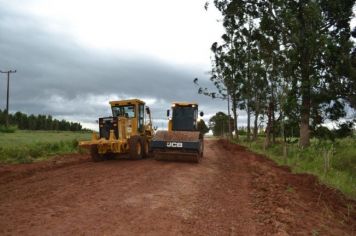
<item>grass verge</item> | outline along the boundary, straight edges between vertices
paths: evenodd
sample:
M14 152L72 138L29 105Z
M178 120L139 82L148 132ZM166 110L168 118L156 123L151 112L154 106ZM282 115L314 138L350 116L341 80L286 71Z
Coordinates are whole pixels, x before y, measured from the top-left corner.
M347 137L349 138L339 139L333 142L327 141L312 140L310 147L302 149L296 144L287 144L285 148L283 144L279 142L270 146L268 149L264 150L263 137L254 142L247 142L245 138L240 138L239 142L234 141L234 142L247 147L252 151L257 153L266 155L280 165L285 165L290 166L293 172L298 173L309 173L317 176L321 182L327 185L338 189L348 196L352 198L356 199L356 138Z
M51 156L63 154L76 153L82 151L77 147L80 140L90 139L90 133L83 132L55 131L18 131L14 133L0 133L0 163L29 163L50 158Z

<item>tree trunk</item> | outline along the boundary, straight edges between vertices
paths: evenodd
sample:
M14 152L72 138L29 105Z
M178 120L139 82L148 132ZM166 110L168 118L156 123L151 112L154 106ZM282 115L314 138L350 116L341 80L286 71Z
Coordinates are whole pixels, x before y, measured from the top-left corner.
M275 144L276 142L275 126L275 104L273 100L272 105L272 109L271 114L272 112L271 118L272 120L271 125L272 123L271 127L272 139L272 143Z
M232 96L232 106L233 112L234 124L234 128L235 136L236 140L239 140L238 130L237 125L238 123L237 118L238 120L237 113L237 101L236 96L234 93Z
M251 73L250 69L251 55L251 42L250 42L252 31L252 22L250 17L248 16L249 31L249 35L247 38L247 48L248 52L247 65L247 137L247 141L250 141L251 135L250 123L251 117L250 101L251 99Z
M267 123L266 134L264 145L264 149L268 148L270 146L271 138L272 119L272 111L273 103L271 102L270 101L267 113L268 121Z
M259 105L259 101L256 97L256 105L255 114L254 125L253 136L253 140L255 141L257 140L258 130L258 121L259 113L259 109L260 103Z
M258 120L259 114L256 110L255 115L254 123L253 136L253 140L255 141L257 140L258 130Z
M228 138L230 141L233 137L232 138L231 122L230 117L231 119L230 110L230 96L231 98L229 91L228 92L228 97L227 95L228 103L228 118L227 122L228 132Z
M310 95L311 88L310 81L309 63L310 59L310 55L305 38L305 34L306 24L303 13L304 3L300 2L299 7L298 20L301 26L300 32L299 36L301 41L299 48L301 55L299 63L301 71L301 83L302 105L301 110L300 133L300 146L304 148L310 146L310 132L309 128L310 110L310 104L311 100Z
M274 84L272 80L271 87L271 99L269 108L270 118L270 132L272 135L272 141L273 145L275 142L275 97ZM274 69L274 65L272 65L273 67Z
M310 144L310 132L309 128L310 108L310 101L308 96L303 96L302 101L301 121L300 124L300 146L304 148L309 146Z
M250 125L251 121L251 114L250 103L250 99L248 99L247 102L247 141L250 141L251 135L251 129Z

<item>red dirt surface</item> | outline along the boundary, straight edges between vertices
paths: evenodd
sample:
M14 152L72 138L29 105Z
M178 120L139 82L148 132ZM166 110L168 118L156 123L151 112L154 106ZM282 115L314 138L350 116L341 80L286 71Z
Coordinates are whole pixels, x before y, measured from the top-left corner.
M205 156L200 164L186 163L160 162L150 159L137 161L123 160L113 160L93 163L87 155L77 155L57 157L50 161L25 165L0 165L0 235L190 235L354 235L356 227L355 201L347 199L339 192L320 184L313 176L308 175L292 174L287 167L280 167L265 157L251 153L241 146L230 144L226 141L208 140L205 144Z

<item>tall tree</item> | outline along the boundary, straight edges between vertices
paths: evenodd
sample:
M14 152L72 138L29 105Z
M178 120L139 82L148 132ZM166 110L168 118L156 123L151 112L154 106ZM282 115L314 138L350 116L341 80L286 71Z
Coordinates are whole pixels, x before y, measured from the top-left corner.
M299 122L300 146L307 147L310 143L310 130L329 119L337 120L347 114L345 108L347 103L355 108L355 48L352 52L353 43L349 40L351 35L349 23L352 16L352 8L355 4L355 0L345 0L341 1L327 0L214 0L214 4L222 14L226 33L223 37L224 41L217 49L221 49L218 56L223 63L219 64L224 79L236 83L236 86L231 86L231 94L238 94L238 102L245 101L248 115L253 105L257 100L253 101L252 72L253 64L258 62L265 72L263 79L267 80L267 87L266 106L268 111L267 134L266 142L270 140L270 133L274 139L275 111L279 114L278 123L284 126L285 120L291 123ZM252 18L253 24L259 32L259 37L253 38L248 22ZM251 53L253 45L257 45L259 57L252 57L256 52Z
M210 118L209 123L209 127L212 131L214 136L222 136L226 134L228 134L228 128L229 116L222 112L217 112L214 116ZM230 122L233 123L233 120L230 116Z
M349 25L352 14L352 8L355 2L354 0L335 1L333 0L302 0L298 1L294 0L290 0L284 1L277 0L270 1L269 12L273 18L273 23L279 27L284 36L284 44L289 58L288 62L293 69L293 77L295 81L297 95L299 100L297 104L300 114L300 146L307 147L310 143L310 124L317 124L322 122L321 117L328 118L335 120L345 115L344 109L345 103L351 80L351 72L350 53L352 45L350 38L350 29Z

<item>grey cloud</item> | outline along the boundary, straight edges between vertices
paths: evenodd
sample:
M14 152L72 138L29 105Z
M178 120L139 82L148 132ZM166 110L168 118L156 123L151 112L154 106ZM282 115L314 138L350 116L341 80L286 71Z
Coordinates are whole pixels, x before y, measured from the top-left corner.
M156 103L151 105L154 118L161 121L165 119L165 111L169 106L171 101L197 101L207 114L211 115L220 110L226 111L226 102L215 100L197 94L197 90L192 81L194 77L199 76L206 85L210 85L206 76L204 69L177 65L167 63L143 56L119 54L87 49L64 35L49 32L42 28L38 19L0 8L0 70L17 69L18 73L12 75L11 84L10 112L19 110L28 113L52 114L56 117L64 117L70 120L86 122L91 122L101 115L108 115L110 111L106 100L115 95L119 98L133 97L155 99ZM0 91L0 108L5 107L6 89L5 77L1 74Z

